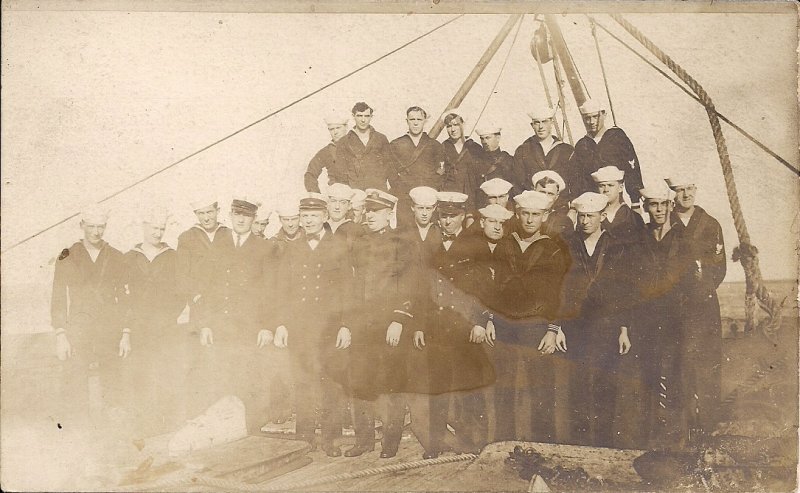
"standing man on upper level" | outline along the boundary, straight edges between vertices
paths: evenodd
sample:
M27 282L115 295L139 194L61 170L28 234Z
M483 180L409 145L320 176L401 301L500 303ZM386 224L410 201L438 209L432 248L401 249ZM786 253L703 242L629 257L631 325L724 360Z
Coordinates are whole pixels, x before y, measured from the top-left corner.
M635 209L639 203L641 198L639 190L643 188L642 176L639 161L633 145L623 130L616 126L608 128L605 123L606 114L604 109L599 102L589 99L579 108L587 134L576 143L570 165L578 174L577 180L581 181L579 190L573 191L574 195L593 190L591 174L601 168L607 166L615 166L625 173L625 188Z
M449 137L443 143L445 159L444 174L442 181L441 190L457 192L467 194L467 210L472 212L476 207L476 195L479 185L477 174L483 154L483 147L464 134L465 119L458 109L452 109L446 113L443 120Z
M331 141L324 147L318 151L309 163L304 176L304 182L306 190L310 192L320 192L318 180L323 169L327 169L329 176L328 182L331 183L330 176L331 169L335 160L337 143L342 137L346 135L348 130L347 125L349 119L349 115L333 112L324 119L331 137Z
M390 173L389 180L393 194L399 198L398 207L398 223L403 226L410 224L413 219L411 211L411 201L408 194L413 187L420 186L427 186L437 190L441 187L444 168L444 148L439 142L429 137L427 133L423 131L427 118L427 112L419 106L411 106L406 113L406 121L408 125L408 133L394 140L389 144L390 166Z
M500 148L501 128L493 124L487 124L480 128L476 129L484 149L483 158L477 173L477 182L478 188L484 182L494 178L501 178L511 183L514 187L511 193L512 197L527 188L525 184L525 173L510 154Z
M560 195L563 200L568 201L575 197L572 188L577 174L569 161L573 152L573 147L561 141L553 133L554 118L555 110L548 105L540 104L527 113L531 120L530 124L535 134L525 140L516 150L514 156L515 162L525 170L525 186L530 188L534 174L544 171L552 171L558 174L565 182L565 187L561 190Z
M389 165L387 153L388 140L385 135L375 130L371 125L373 110L366 102L357 102L351 111L356 126L337 142L335 161L329 170L329 182L334 183L343 183L357 189L376 188L385 189L389 174Z

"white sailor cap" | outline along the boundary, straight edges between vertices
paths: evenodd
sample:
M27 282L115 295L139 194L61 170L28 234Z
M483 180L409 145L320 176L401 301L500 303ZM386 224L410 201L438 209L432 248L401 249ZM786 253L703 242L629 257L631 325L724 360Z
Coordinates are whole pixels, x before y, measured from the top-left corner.
M543 102L539 102L530 109L527 114L531 120L544 120L549 119L554 117L555 111L550 105Z
M99 225L107 223L109 215L109 210L97 204L89 205L81 212L80 217L81 221L85 223Z
M608 204L608 200L607 196L599 193L591 192L585 192L571 202L571 206L579 213L583 213L600 212L604 210Z
M197 197L190 202L190 205L193 211L217 205L218 203L218 198L214 196L210 195L203 195Z
M487 123L480 127L475 130L478 136L482 136L496 134L500 134L502 129L501 127L496 125L492 123Z
M459 108L454 108L447 110L442 116L442 120L444 121L449 115L453 115L458 117L461 118L462 122L463 122L467 121L463 114Z
M426 206L432 206L436 205L438 199L436 190L427 186L418 186L410 190L409 195L415 205Z
M390 208L394 207L398 200L397 197L385 191L373 188L369 188L365 190L366 195L365 202L366 209L373 211Z
M502 206L498 204L490 204L480 209L479 208L479 213L485 218L497 219L498 220L505 221L509 219L513 216L513 212Z
M540 181L545 178L548 178L552 180L557 184L559 192L563 191L566 186L565 182L561 176L557 172L550 170L545 170L535 173L532 177L532 185L536 185Z
M579 108L579 112L583 115L589 115L599 113L605 110L603 106L599 101L592 99L587 99Z
M353 189L353 194L351 198L351 208L359 208L364 207L365 203L366 196L367 196L365 191L358 189Z
M661 181L659 182L655 182L640 190L640 193L645 200L670 200L673 198L674 194L666 184L665 182Z
M616 181L622 181L624 178L624 171L619 169L615 166L606 166L600 168L596 171L590 174L595 183L609 182Z
M533 191L524 191L513 198L517 206L517 207L525 209L540 210L544 211L550 209L553 202L552 198L548 195L541 192Z
M291 200L286 200L280 203L277 209L277 213L279 217L287 218L292 217L299 216L299 199L295 199Z
M669 177L665 179L666 183L668 187L674 190L679 187L684 187L692 185L696 185L696 180L694 176L690 173L686 172L676 172L671 173Z
M339 183L332 183L327 189L327 196L334 199L339 200L351 200L353 195L353 189L349 186L345 184Z
M341 112L336 110L331 110L323 119L326 125L330 126L341 125L346 125L350 119L350 115L345 112Z
M155 225L165 226L168 220L170 214L166 208L158 206L155 206L142 211L140 218L140 222Z
M493 178L486 181L480 185L480 189L488 196L493 197L504 195L509 193L509 190L514 186L509 182L500 178Z
M261 206L258 210L255 217L255 221L259 222L263 222L268 221L270 216L273 212L267 207Z

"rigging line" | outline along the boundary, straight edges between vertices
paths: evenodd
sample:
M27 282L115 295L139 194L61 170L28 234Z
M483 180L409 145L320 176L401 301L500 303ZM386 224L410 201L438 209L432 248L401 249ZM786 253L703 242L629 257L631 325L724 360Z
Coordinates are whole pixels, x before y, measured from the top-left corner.
M512 39L509 49L499 71L496 79L482 108L477 117L473 126L468 135L473 133L489 102L492 97L502 75L518 36L524 17L524 13L520 18L513 38Z
M613 103L610 93L606 72L599 44L599 42L596 30L596 24L593 18L590 17L591 30L595 43L595 45L599 61L602 75L606 91L612 118L614 126L617 126Z
M401 45L371 61L303 96L289 103L221 138L189 154L166 166L147 175L101 199L96 203L103 203L170 169L207 150L284 111L338 83L347 78L369 67L454 22L466 14L459 14L451 19ZM0 252L3 254L60 225L79 216L81 212L77 212L13 244Z
M554 76L556 81L556 85L559 97L559 103L561 107L563 122L570 145L574 146L574 142L566 110L566 100L563 91L563 87L564 82L561 76L561 63L557 52L555 52L553 60Z
M536 57L534 57L537 65L540 77L547 101L548 105L552 108L554 107L548 84L546 80L543 65L541 61L541 53L539 48L539 44L535 42L535 30L534 32L534 47L536 51ZM559 140L562 140L562 133L554 117L554 123L553 127L555 131L556 135ZM544 25L545 33L545 39L547 42L547 37L546 26L543 21L540 21L540 30ZM557 106L553 109L557 112ZM536 19L534 19L534 27L535 25ZM549 48L549 41L548 46Z
M567 54L574 67L577 74L579 80L583 88L586 93L588 99L591 99L591 95L585 82L579 70L578 66L575 62L568 45L565 43L564 47Z
M620 38L596 20L594 19L595 24L643 61L679 88L690 97L702 105L702 100L676 80L669 74L649 60ZM729 119L724 115L715 110L718 117L729 125L761 149L779 162L796 175L800 176L800 170L787 160L773 151L745 130Z

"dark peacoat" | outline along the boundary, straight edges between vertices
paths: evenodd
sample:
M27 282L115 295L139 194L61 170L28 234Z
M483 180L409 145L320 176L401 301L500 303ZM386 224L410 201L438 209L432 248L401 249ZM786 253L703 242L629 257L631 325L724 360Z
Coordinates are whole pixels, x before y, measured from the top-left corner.
M330 182L347 184L352 187L363 190L370 188L385 189L389 173L388 140L385 135L370 127L370 136L366 146L362 142L353 129L337 142L335 159L332 167L328 170Z

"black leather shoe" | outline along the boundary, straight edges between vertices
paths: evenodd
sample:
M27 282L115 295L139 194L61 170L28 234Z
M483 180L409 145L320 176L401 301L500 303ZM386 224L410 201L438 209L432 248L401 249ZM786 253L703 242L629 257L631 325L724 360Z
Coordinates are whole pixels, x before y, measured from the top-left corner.
M344 457L356 457L361 455L367 452L370 452L374 450L374 446L372 447L361 445L356 445L344 452Z
M437 458L440 454L440 452L436 451L428 452L426 451L422 456L425 460Z
M393 451L389 450L385 450L380 453L380 458L385 459L392 458L396 456L397 452L396 450Z
M341 457L342 453L339 447L338 447L333 444L323 444L321 448L325 452L328 457Z

